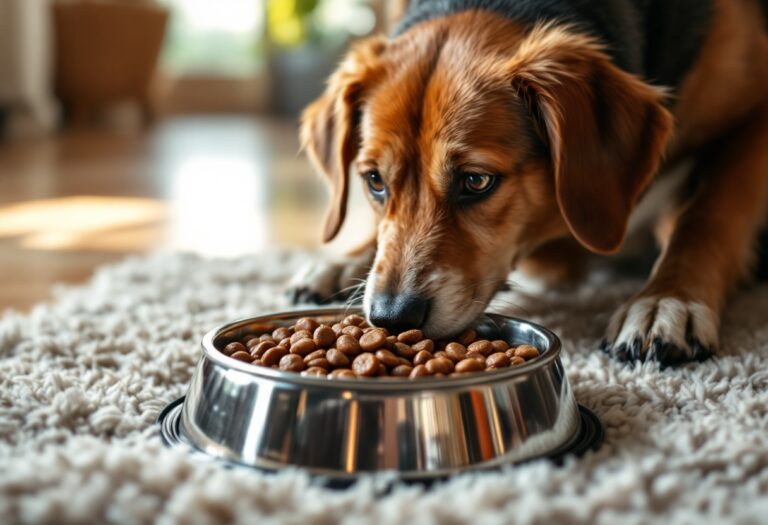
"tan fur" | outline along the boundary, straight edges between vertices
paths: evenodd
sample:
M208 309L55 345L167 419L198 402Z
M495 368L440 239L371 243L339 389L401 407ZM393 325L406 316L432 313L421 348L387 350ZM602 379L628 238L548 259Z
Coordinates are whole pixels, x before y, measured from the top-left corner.
M378 215L378 249L366 292L419 293L435 300L425 331L440 336L459 329L481 311L513 266L530 254L528 265L549 265L563 254L550 241L570 237L595 252L610 253L621 245L631 210L656 173L665 150L671 159L698 153L713 143L693 173L706 181L656 228L665 250L641 297L670 297L692 302L697 319L717 319L726 292L736 283L749 259L751 238L765 215L768 192L768 129L765 106L768 81L768 43L756 2L718 1L714 24L698 61L672 103L676 132L670 143L673 124L662 91L615 67L597 42L569 27L546 25L529 30L489 12L465 12L419 24L393 41L371 40L357 47L330 81L327 92L304 113L301 138L311 157L331 181L334 195L324 238L333 238L343 220L350 164L359 175L376 168L390 189L386 204L370 201ZM497 191L485 200L465 208L452 204L452 192L460 172L498 173L502 179ZM622 313L613 324L614 340L622 333ZM711 309L713 315L701 314L700 307Z

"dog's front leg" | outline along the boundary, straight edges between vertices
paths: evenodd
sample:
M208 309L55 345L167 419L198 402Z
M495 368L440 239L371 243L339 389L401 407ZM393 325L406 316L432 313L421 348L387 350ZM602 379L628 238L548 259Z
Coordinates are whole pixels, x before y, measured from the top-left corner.
M304 303L317 303L322 304L347 300L358 292L361 298L364 284L375 254L376 246L376 240L375 236L363 244L341 257L334 258L322 256L306 264L291 280L288 287L288 296L290 301L295 304Z
M676 220L662 240L662 252L649 280L641 292L616 312L609 324L604 349L622 360L656 360L665 364L671 364L709 357L718 345L720 316L727 293L748 271L752 256L754 240L768 203L768 108L755 115L751 123L721 142L707 149L696 167L694 175L701 185L691 199L683 205Z

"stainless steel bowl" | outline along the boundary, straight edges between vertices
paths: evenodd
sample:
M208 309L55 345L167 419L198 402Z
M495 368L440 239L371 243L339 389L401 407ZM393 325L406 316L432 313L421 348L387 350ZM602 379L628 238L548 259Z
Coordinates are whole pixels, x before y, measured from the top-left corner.
M359 474L385 470L396 471L401 479L441 478L463 470L492 468L543 456L559 456L570 451L591 447L601 435L600 423L576 403L560 359L560 341L550 330L522 320L489 313L474 326L486 338L500 338L514 344L527 343L540 348L541 356L525 364L495 372L473 374L457 378L333 380L321 377L306 377L269 368L257 367L226 357L217 350L247 332L258 333L309 316L332 322L352 312L346 309L326 308L275 314L247 319L222 326L206 334L202 343L203 353L184 401L168 407L160 419L166 443L191 446L210 455L236 463L272 470L288 466L299 466L313 473L339 480L352 479Z

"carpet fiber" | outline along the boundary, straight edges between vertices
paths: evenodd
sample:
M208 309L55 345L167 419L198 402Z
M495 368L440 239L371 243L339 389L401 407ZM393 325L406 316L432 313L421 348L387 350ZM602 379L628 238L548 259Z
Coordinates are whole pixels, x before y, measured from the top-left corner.
M506 293L498 308L543 323L564 339L563 361L578 400L599 415L606 427L606 442L601 450L557 468L544 459L499 473L460 476L427 490L418 486L401 486L382 496L375 482L367 481L341 492L313 485L302 473L290 470L274 476L243 470L225 470L214 462L194 460L180 452L165 449L156 434L154 419L165 404L184 394L199 353L200 335L221 322L286 306L280 293L286 279L307 256L287 253L221 262L169 254L129 260L101 270L85 287L57 289L54 301L25 315L9 312L0 317L0 523L205 523L214 522L322 524L340 523L527 524L765 523L768 508L768 287L757 288L737 294L725 316L722 349L714 361L661 371L655 363L632 367L612 362L596 350L610 311L637 289L639 282L593 283L568 292L538 294Z

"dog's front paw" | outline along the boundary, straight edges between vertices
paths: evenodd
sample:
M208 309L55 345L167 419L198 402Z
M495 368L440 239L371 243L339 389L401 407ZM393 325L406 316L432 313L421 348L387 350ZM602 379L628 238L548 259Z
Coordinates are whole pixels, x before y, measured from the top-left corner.
M603 346L603 350L622 361L639 361L654 360L666 365L681 363L693 360L704 360L714 353L718 340L719 317L715 311L701 303L670 297L641 295L622 306L612 317Z
M305 265L289 282L287 293L288 298L293 304L310 303L325 304L336 301L344 301L354 294L364 283L363 278L367 270L366 266L355 260L338 261L322 260L315 260Z

